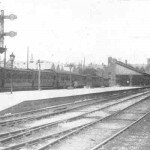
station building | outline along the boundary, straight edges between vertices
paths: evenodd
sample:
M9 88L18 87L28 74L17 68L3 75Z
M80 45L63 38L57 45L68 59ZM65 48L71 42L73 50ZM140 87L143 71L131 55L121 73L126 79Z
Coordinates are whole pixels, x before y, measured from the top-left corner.
M143 72L140 70L136 68L135 68L127 63L127 60L125 63L111 57L109 57L108 60L108 65L105 71L109 79L109 85L112 86L117 86L115 85L123 86L149 86L150 84L150 74Z

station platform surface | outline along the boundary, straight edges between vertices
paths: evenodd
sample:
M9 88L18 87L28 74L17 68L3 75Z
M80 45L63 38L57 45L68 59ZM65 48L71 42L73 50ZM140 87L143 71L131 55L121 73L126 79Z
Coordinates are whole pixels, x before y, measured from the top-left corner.
M91 88L73 89L65 89L49 90L25 91L16 91L11 94L10 92L6 92L0 93L0 111L1 111L15 105L24 101L37 100L45 99L49 98L64 97L70 96L81 95L95 93L99 93L111 91L128 90L128 89L141 88L139 87L107 87L103 88Z

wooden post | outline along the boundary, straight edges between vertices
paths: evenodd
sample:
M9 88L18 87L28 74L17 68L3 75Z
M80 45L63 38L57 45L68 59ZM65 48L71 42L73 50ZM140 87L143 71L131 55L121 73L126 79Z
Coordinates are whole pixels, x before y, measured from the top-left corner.
M130 84L128 85L132 86L133 76L131 75L129 75Z
M40 60L38 60L39 67L38 76L38 90L41 90L41 67Z

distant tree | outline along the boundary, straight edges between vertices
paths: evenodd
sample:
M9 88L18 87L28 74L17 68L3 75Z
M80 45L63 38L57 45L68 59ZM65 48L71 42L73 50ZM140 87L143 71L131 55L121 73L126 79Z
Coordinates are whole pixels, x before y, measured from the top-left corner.
M60 71L60 66L58 64L56 70L59 71Z
M77 68L75 64L72 69L72 72L77 72Z
M62 65L61 67L61 71L64 71L64 67Z
M142 68L141 66L140 71L145 72L145 68L143 66Z
M70 71L70 73L75 65L74 63L69 63L71 64L66 64L66 67L68 67Z
M98 75L97 74L97 70L93 68L89 67L88 67L84 69L83 72L84 75L88 74L94 76Z
M51 67L52 70L55 70L55 64L53 63Z
M75 70L77 73L82 74L82 69L83 71L82 66L82 64L78 63L80 64L76 65Z
M143 67L139 68L141 67L136 66L135 68L140 71L143 72L145 72L145 68Z

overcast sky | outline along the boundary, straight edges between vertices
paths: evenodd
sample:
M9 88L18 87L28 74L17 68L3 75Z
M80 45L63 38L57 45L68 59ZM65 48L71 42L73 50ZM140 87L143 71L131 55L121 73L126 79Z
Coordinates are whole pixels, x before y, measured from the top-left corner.
M101 64L102 62L107 63L107 57L110 56L123 60L128 59L129 63L146 63L146 59L150 56L150 0L1 0L0 8L5 10L6 15L13 13L17 15L17 20L13 21L5 20L5 32L13 30L17 32L17 36L13 38L7 37L5 39L5 44L8 48L8 56L13 51L16 56L16 60L26 60L27 45L30 49L30 53L33 53L34 60L39 59L65 63L66 62L81 62L85 56L86 64L91 62Z

